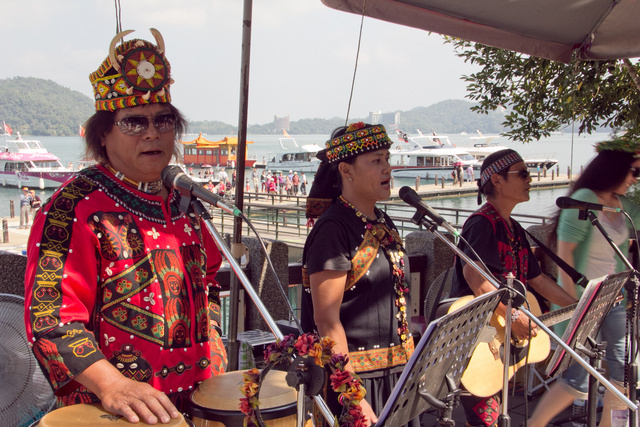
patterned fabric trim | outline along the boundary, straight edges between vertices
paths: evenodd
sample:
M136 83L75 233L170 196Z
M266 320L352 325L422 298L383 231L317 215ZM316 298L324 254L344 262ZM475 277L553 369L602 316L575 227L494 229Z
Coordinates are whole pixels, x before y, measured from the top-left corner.
M164 216L162 210L162 201L158 201L142 200L133 188L121 185L119 180L105 168L99 167L93 167L80 172L78 176L83 177L90 181L93 185L97 186L105 192L105 194L129 210L132 214L156 223L164 223ZM171 219L175 221L181 216L177 203L171 203ZM179 193L174 189L173 200L180 200Z
M352 260L352 268L348 271L345 286L345 290L347 290L354 286L357 282L368 270L373 261L374 261L380 246L379 239L378 241L368 228L365 233L364 238L356 254ZM303 266L302 271L302 283L303 287L310 288L310 282L308 269Z
M472 408L473 411L482 423L487 426L491 426L495 425L497 421L500 414L500 405L492 396L482 401Z
M121 273L108 279L102 284L103 290L103 305L100 310L105 321L121 329L159 345L165 345L165 319L148 311L127 302L131 298L140 293L157 279L152 273L150 262L150 256L146 256L137 263Z
M510 242L497 241L505 279L509 271L513 273L515 278L523 283L527 283L529 256L529 252L522 243L522 236L518 231L520 225L514 220L512 220L514 225L513 236L505 223L506 232ZM493 227L493 233L496 234L496 224L505 222L490 203L485 204L472 215L479 215L488 219L491 223Z
M381 348L352 352L349 353L349 357L355 372L363 372L389 368L401 365L406 364L414 351L414 344L412 338L397 346L386 348Z
M347 275L345 286L345 290L349 289L357 283L360 278L365 275L377 255L380 244L379 240L373 235L370 229L367 229L364 235L364 238L355 255L352 260L352 266Z
M480 188L482 188L490 179L492 175L500 172L508 168L512 165L523 161L522 157L515 151L512 151L495 161L482 170L481 175Z
M33 299L30 319L34 334L39 335L45 333L60 323L60 310L62 302L61 283L63 273L62 269L67 257L75 215L75 206L88 194L96 190L96 185L85 179L80 177L63 188L61 194L54 202L55 208L53 212L47 213L47 221L40 245L40 251L33 293Z

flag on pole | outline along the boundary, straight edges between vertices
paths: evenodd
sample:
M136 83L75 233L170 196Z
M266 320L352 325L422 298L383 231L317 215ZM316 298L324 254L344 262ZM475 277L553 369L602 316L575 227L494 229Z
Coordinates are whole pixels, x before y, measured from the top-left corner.
M290 135L286 132L287 131L283 129L283 135L287 138L291 138Z
M84 137L85 133L85 130L83 126L81 125L79 125L79 135L80 137Z
M5 134L11 135L12 133L12 128L10 128L3 120L3 125Z

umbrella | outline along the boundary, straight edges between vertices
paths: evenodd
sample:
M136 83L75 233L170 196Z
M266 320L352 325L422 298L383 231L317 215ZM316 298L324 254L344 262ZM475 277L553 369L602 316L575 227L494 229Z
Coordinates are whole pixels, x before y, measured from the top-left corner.
M199 166L204 169L208 168L212 168L212 165L208 164L203 164Z
M362 15L364 6L364 15L382 20L451 36L509 50L562 62L569 63L575 50L582 60L618 59L640 57L640 9L640 0L537 0L533 1L485 0L322 0L325 5L340 10Z

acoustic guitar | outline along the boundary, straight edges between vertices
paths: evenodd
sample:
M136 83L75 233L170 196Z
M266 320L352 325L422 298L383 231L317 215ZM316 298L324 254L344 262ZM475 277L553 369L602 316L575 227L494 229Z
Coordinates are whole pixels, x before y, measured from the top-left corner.
M502 389L503 383L504 359L504 337L505 319L501 316L494 313L489 324L495 331L494 337L488 342L480 342L474 351L470 362L461 379L462 383L467 390L475 396L486 397L494 395ZM510 380L518 369L526 364L537 363L546 359L550 351L550 337L543 331L538 329L536 336L530 340L511 340L511 355L508 373ZM549 327L570 318L578 303L542 315L537 299L529 292L526 297L530 307L529 311L539 319L544 325ZM449 309L449 313L462 307L472 301L474 296L465 296L455 301Z

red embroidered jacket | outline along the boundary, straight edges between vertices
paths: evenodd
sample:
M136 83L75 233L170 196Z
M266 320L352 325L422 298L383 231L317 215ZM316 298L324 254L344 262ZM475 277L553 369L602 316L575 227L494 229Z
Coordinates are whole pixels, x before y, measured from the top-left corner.
M25 325L35 356L57 395L64 396L63 404L97 401L94 395L74 381L74 377L96 361L105 358L129 378L146 382L168 394L189 390L205 379L221 371L226 355L219 336L210 326L210 313L219 320L219 286L214 278L221 263L221 256L211 236L196 218L178 212L179 194L175 191L170 197L169 211L160 197L140 192L124 184L101 166L95 166L81 172L61 187L46 204L34 221L28 245L28 262L25 280Z

